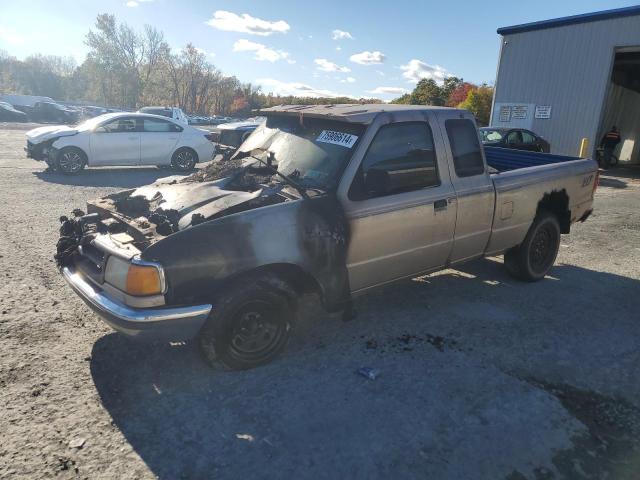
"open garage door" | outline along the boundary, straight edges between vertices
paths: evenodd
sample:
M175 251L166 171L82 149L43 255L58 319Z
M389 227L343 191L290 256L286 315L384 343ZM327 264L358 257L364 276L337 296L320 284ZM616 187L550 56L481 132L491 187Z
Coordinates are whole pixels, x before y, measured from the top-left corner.
M640 47L620 49L616 51L609 90L606 100L603 117L598 135L597 142L615 125L618 129L622 138L614 153L618 157L621 164L640 164Z

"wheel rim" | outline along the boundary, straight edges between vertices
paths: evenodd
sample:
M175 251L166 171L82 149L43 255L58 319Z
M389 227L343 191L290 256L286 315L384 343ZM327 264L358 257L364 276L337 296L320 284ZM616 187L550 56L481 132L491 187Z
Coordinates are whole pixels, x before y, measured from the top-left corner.
M80 170L82 166L82 159L78 152L73 151L69 152L64 152L60 157L58 161L60 167L63 171L67 172L74 173Z
M176 156L175 163L180 169L185 170L192 168L195 163L193 155L191 151L185 150L181 150L183 151L178 152Z
M231 334L230 353L235 357L244 361L255 362L267 357L278 350L287 330L287 323L281 320L281 312L271 304L259 300L246 305L239 310L236 316L235 326Z
M532 269L537 273L543 273L550 267L555 257L555 244L557 240L557 235L551 224L544 224L539 227L532 240L530 251L530 264Z

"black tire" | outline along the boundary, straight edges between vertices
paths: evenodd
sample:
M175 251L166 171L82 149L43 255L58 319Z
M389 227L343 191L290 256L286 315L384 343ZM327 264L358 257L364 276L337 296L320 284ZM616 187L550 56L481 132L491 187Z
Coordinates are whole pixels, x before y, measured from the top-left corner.
M74 147L66 147L59 151L54 164L57 170L66 175L73 175L79 173L87 165L87 156L81 149Z
M198 161L198 157L196 152L192 149L187 147L182 147L175 151L172 157L171 162L171 168L177 171L181 172L185 172L192 171Z
M295 321L297 306L297 297L293 289L285 282L270 274L265 274L243 283L238 282L223 291L215 298L214 309L198 336L198 344L205 359L211 367L218 369L244 370L254 368L272 361L284 350L289 340Z
M529 282L542 280L552 267L556 259L560 244L560 227L557 217L549 212L543 212L536 217L523 241L520 245L509 250L504 255L504 263L509 274L518 279Z

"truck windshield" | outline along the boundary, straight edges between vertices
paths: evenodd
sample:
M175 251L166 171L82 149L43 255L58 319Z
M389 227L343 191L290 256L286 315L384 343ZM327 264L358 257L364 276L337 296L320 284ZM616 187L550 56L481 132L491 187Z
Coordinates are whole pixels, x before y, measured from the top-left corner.
M335 188L342 173L365 129L364 125L355 124L330 120L305 118L301 120L297 117L269 117L266 123L261 124L239 149L240 154L252 154L266 159L270 157L278 171L294 179L301 185L329 190Z

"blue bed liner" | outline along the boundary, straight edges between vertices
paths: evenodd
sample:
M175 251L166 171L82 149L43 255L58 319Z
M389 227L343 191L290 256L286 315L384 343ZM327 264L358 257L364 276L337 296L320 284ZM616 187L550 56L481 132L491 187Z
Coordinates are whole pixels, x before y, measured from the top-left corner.
M575 157L551 154L504 148L484 146L486 160L488 165L501 172L535 166L559 163L569 161L578 160L580 157Z

